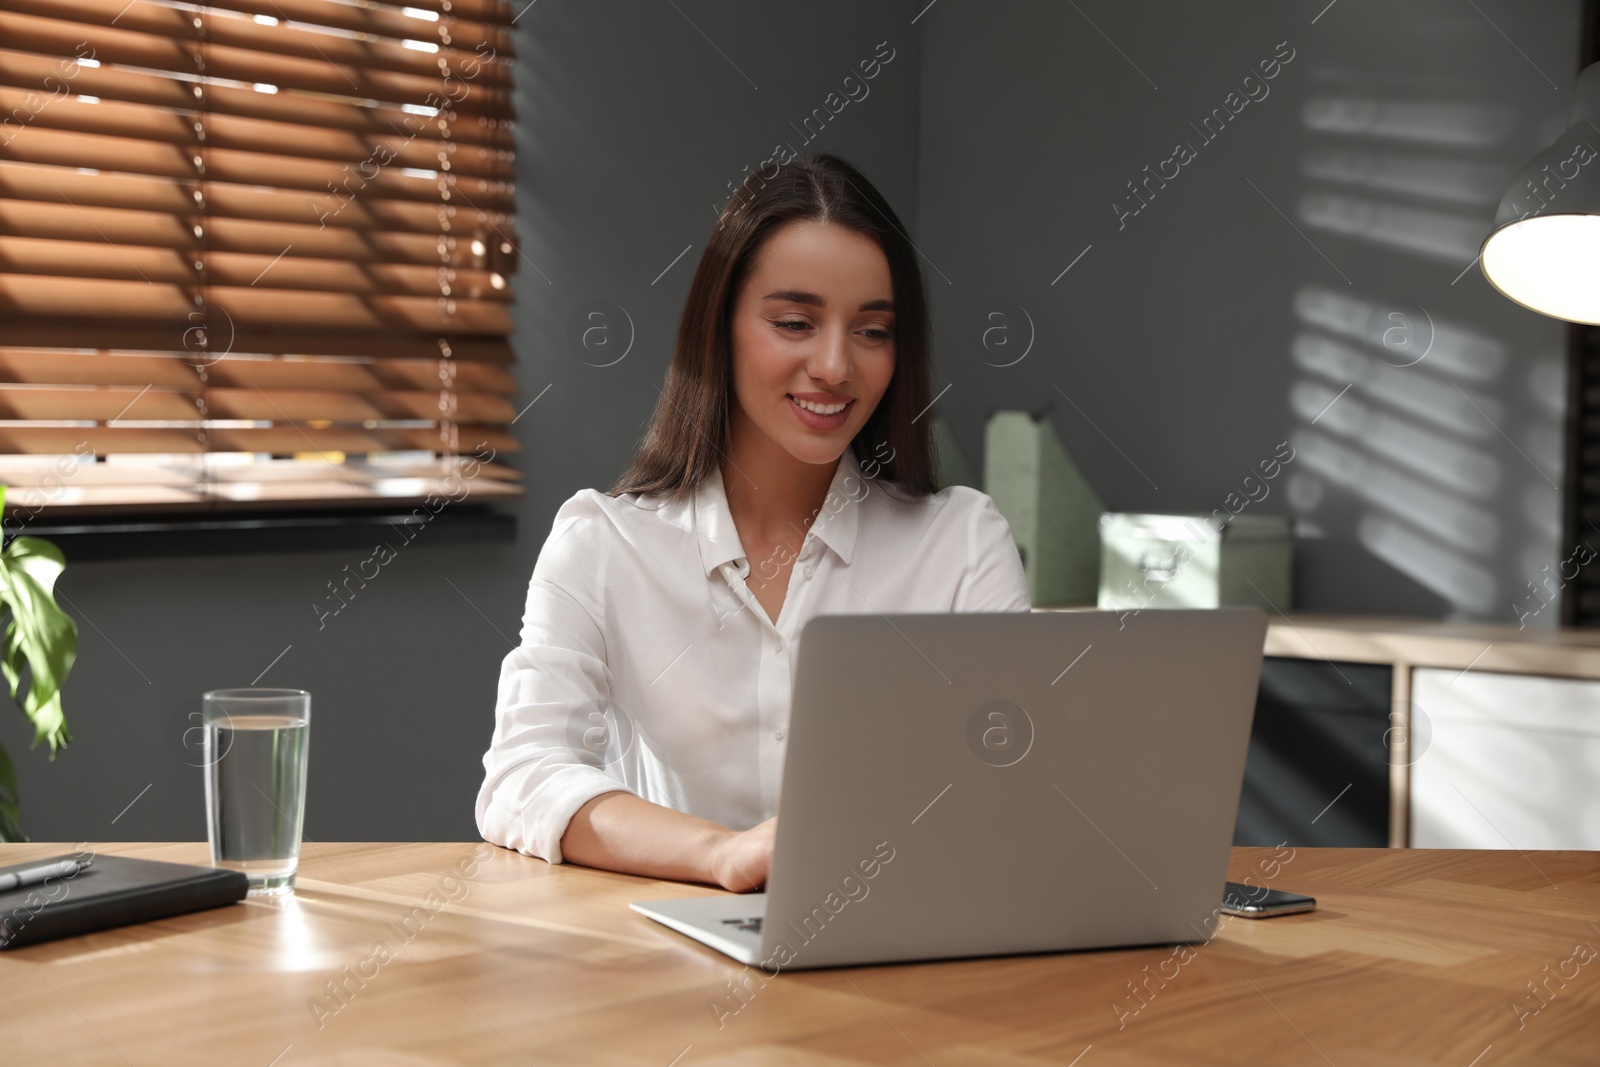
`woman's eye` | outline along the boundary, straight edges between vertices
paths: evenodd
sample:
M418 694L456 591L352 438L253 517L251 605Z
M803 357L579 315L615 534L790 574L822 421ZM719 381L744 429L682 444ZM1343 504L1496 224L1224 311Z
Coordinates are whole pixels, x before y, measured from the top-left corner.
M797 333L809 329L810 325L806 320L774 320L773 325L778 329ZM875 341L891 340L894 334L886 330L875 328L870 328L861 332Z

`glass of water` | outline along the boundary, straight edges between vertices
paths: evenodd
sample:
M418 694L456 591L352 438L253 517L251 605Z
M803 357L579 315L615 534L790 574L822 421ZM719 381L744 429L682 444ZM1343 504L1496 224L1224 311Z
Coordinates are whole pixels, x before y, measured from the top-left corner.
M208 833L213 865L247 874L251 895L270 896L292 892L298 860L305 799L311 694L300 689L240 688L211 691L203 694L203 717Z

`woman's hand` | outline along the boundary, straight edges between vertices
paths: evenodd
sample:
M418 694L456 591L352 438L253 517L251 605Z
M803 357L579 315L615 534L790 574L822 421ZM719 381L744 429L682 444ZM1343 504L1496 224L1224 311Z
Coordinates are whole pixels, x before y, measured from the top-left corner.
M646 801L624 789L592 797L573 814L560 842L564 860L587 866L648 877L685 881L706 882L738 892L761 888L767 880L775 834L776 816L745 831L734 831L710 820Z
M773 817L745 831L725 830L711 839L712 855L711 869L713 880L724 888L736 892L746 892L762 888L766 882L770 868L777 818Z

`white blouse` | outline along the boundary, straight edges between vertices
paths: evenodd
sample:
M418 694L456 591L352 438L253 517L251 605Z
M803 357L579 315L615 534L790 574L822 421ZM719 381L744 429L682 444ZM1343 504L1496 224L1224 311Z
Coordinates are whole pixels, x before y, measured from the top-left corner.
M575 811L596 795L619 789L740 831L776 814L799 633L807 619L820 614L1028 611L1030 603L1024 570L1007 522L987 495L966 486L950 486L916 503L896 499L865 475L849 446L837 466L823 507L803 537L776 623L755 598L744 578L776 575L784 558L750 561L741 546L718 471L682 502L634 492L613 498L593 489L580 490L560 508L532 573L519 646L503 659L495 727L475 808L478 830L488 841L560 864L560 841Z

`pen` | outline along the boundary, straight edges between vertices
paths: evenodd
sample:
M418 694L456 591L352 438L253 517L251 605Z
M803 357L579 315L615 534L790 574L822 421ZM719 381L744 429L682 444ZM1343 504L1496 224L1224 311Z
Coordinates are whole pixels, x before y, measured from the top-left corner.
M50 864L0 874L0 892L42 882L51 877L72 877L88 867L92 861L69 859Z

